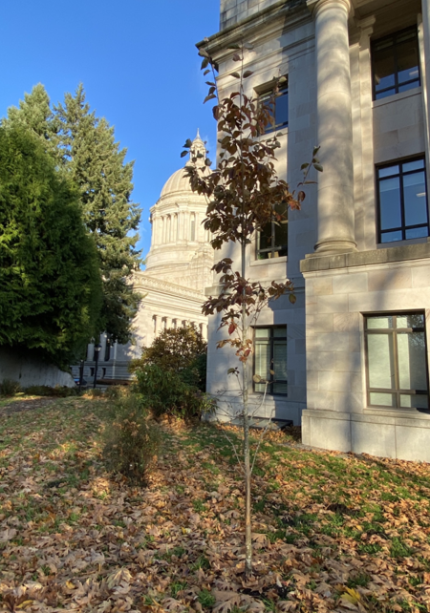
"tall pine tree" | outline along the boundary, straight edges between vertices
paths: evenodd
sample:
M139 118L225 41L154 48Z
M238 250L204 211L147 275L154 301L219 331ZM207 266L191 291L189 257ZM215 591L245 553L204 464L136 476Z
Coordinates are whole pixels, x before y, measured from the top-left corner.
M8 118L2 121L7 125L25 124L45 143L45 147L79 190L83 216L88 231L94 236L98 250L103 286L103 309L98 331L106 331L113 339L125 344L131 337L130 324L137 310L140 296L133 291L132 272L139 268L139 253L135 247L139 236L136 232L140 219L139 205L131 202L133 162L125 162L126 150L120 149L114 138L114 130L104 118L98 119L86 101L83 85L79 86L74 96L67 92L63 103L51 109L48 96L43 86L39 84L20 103L19 108L13 107L8 111Z
M25 93L24 100L19 102L19 107L12 106L8 110L8 117L1 121L3 127L22 127L29 130L40 139L46 151L57 158L58 153L54 115L50 104L50 100L43 84L40 83L33 87L31 94Z

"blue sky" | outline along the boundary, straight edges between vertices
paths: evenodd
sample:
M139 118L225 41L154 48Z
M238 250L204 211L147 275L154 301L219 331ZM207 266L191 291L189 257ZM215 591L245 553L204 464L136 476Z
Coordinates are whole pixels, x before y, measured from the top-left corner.
M206 92L195 43L219 30L219 0L2 0L0 26L0 55L2 62L0 93L0 117L6 116L8 106L19 105L19 100L39 82L43 83L53 103L62 100L65 92L74 92L80 81L84 84L88 102L99 118L104 116L115 129L116 140L128 150L127 160L135 160L133 200L143 208L140 232L140 245L145 256L150 246L149 208L157 201L165 180L185 162L179 157L185 139L194 137L198 127L214 158L215 125L209 105L202 105Z

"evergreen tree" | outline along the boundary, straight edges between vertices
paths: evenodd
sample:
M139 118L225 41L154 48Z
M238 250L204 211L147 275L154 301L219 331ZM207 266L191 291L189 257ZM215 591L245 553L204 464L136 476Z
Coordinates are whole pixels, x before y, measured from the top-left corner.
M58 153L54 115L50 105L50 100L43 84L40 83L33 87L31 94L25 93L24 100L19 102L19 107L12 106L8 110L8 117L2 120L2 126L7 127L16 127L21 126L29 130L41 140L46 151L56 157Z
M135 248L139 236L132 231L137 229L140 218L139 206L131 202L133 163L125 163L126 149L120 150L114 139L114 130L104 118L98 119L85 100L84 88L80 84L74 96L66 93L64 103L55 107L55 119L58 128L59 148L62 155L64 167L79 189L85 224L95 238L98 249L103 285L104 306L101 327L115 340L125 344L130 338L130 323L136 312L140 296L134 292L130 279L133 271L139 268L139 253Z
M140 218L139 206L131 202L133 163L125 163L126 149L120 150L114 139L114 130L104 118L98 119L85 100L84 88L80 84L74 96L66 93L64 103L51 109L49 98L43 85L35 86L30 94L25 94L24 101L20 101L19 108L11 107L8 111L8 118L3 120L2 125L7 126L24 125L40 138L45 147L69 178L74 181L79 191L83 215L88 232L94 236L98 250L103 287L103 299L104 305L98 331L106 331L113 339L125 344L131 338L130 325L136 312L140 296L134 292L131 280L132 271L139 268L139 252L135 249L138 238L137 229Z
M54 162L36 136L22 127L1 127L0 133L0 345L23 351L27 354L33 350L50 362L62 367L69 365L95 334L100 316L101 300L101 281L97 254L93 239L88 235L83 222L78 192L71 182L57 171Z

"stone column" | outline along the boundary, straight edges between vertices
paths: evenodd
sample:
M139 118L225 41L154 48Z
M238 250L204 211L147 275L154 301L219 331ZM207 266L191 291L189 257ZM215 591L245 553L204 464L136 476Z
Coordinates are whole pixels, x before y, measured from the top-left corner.
M353 145L350 66L348 28L349 0L308 0L308 6L314 11L315 25L315 46L317 89L317 140L321 148L318 156L323 167L323 172L318 174L318 239L314 249L320 255L341 253L356 250L354 235L353 164Z
M427 181L430 185L430 161L429 157L430 137L430 11L429 0L422 0L422 15L419 16L418 23L418 27L420 50L420 58L421 80L423 96L423 108L425 132Z

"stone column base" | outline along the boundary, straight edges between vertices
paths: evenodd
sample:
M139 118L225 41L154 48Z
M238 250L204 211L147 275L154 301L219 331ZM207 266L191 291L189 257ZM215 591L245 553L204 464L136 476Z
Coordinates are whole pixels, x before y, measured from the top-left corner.
M324 449L358 453L365 453L376 456L415 461L430 462L430 415L426 413L380 410L366 410L362 413L346 413L324 410L305 409L302 414L302 442L307 445Z

